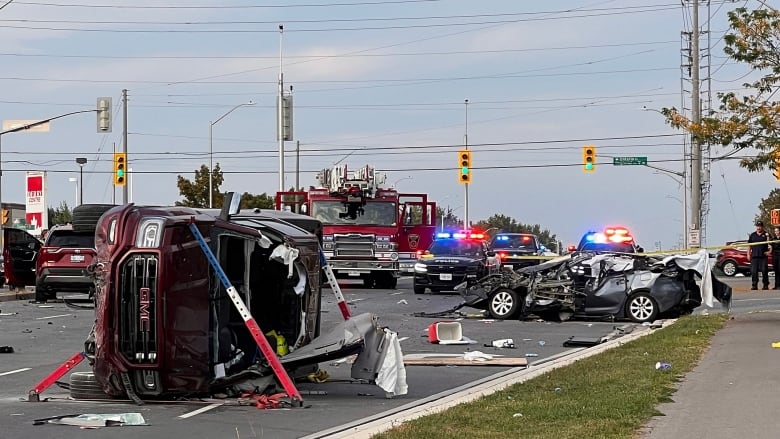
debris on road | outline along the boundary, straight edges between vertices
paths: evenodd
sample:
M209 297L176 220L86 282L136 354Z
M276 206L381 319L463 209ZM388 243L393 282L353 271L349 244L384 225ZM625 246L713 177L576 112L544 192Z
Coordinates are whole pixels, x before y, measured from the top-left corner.
M11 346L0 346L0 353L12 353L14 352L14 348Z
M140 413L122 413L118 414L84 414L66 415L33 420L33 425L54 424L78 426L82 428L92 428L122 426L144 425L148 425L143 417Z

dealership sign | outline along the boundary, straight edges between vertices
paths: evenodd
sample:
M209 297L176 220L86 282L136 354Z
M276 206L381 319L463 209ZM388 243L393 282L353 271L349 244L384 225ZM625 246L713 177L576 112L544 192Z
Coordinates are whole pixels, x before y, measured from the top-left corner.
M25 222L27 226L34 230L36 235L43 229L48 229L48 217L46 203L46 172L27 172L26 177L26 209Z

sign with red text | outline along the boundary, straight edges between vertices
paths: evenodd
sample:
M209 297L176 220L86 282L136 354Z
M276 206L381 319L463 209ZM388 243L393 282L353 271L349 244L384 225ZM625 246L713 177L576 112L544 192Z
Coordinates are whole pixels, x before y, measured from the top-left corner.
M26 195L25 199L26 211L25 219L26 225L32 229L34 234L39 234L41 230L48 229L48 219L46 199L46 172L26 172Z

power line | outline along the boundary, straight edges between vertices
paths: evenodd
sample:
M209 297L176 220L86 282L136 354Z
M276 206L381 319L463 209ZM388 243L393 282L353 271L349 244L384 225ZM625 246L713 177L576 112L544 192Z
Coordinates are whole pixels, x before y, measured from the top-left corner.
M609 12L604 12L556 17L520 18L504 20L495 20L405 25L345 27L313 28L284 29L287 32L311 33L386 30L428 29L432 28L493 25L512 23L570 19L599 17L651 12L660 12L678 8L674 7L650 7L640 10ZM132 29L61 27L39 26L0 25L0 28L31 30L110 33L165 33L169 34L184 33L249 33L253 34L270 33L279 33L274 29L237 29L233 28L217 29Z
M381 54L363 53L337 54L293 55L285 55L285 59L301 59L305 60L318 59L366 57L391 57L414 56L480 55L489 55L494 54L562 50L605 48L626 47L671 44L676 44L680 41L670 40L666 41L633 42L625 43L601 44L527 48L515 49L440 51L426 52L386 53ZM194 60L233 59L264 59L277 60L279 56L247 55L158 55L140 56L128 55L124 56L105 54L82 55L78 54L37 54L15 53L0 53L0 56L13 57L73 58L78 59L111 59L186 60L190 59Z
M264 5L208 5L192 6L170 5L165 6L137 5L120 5L65 3L29 2L22 1L16 3L20 5L27 5L72 8L95 8L118 9L268 9L320 7L354 6L384 5L418 3L429 3L443 1L441 0L384 0L380 1L345 2L333 3L290 4Z

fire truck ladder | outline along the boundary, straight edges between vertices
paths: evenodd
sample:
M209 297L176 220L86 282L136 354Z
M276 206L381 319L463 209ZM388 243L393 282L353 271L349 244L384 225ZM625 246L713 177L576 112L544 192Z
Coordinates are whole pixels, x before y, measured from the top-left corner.
M188 226L207 258L237 310L244 320L245 324L271 367L276 377L279 381L290 399L291 405L300 407L303 406L303 400L293 381L284 368L276 353L265 337L263 332L240 297L236 289L230 282L224 271L203 237L196 225L193 218Z
M325 273L328 282L336 298L340 310L345 321L350 319L351 315L348 306L345 300L332 268L328 263L323 251L320 247L319 252L321 266Z

